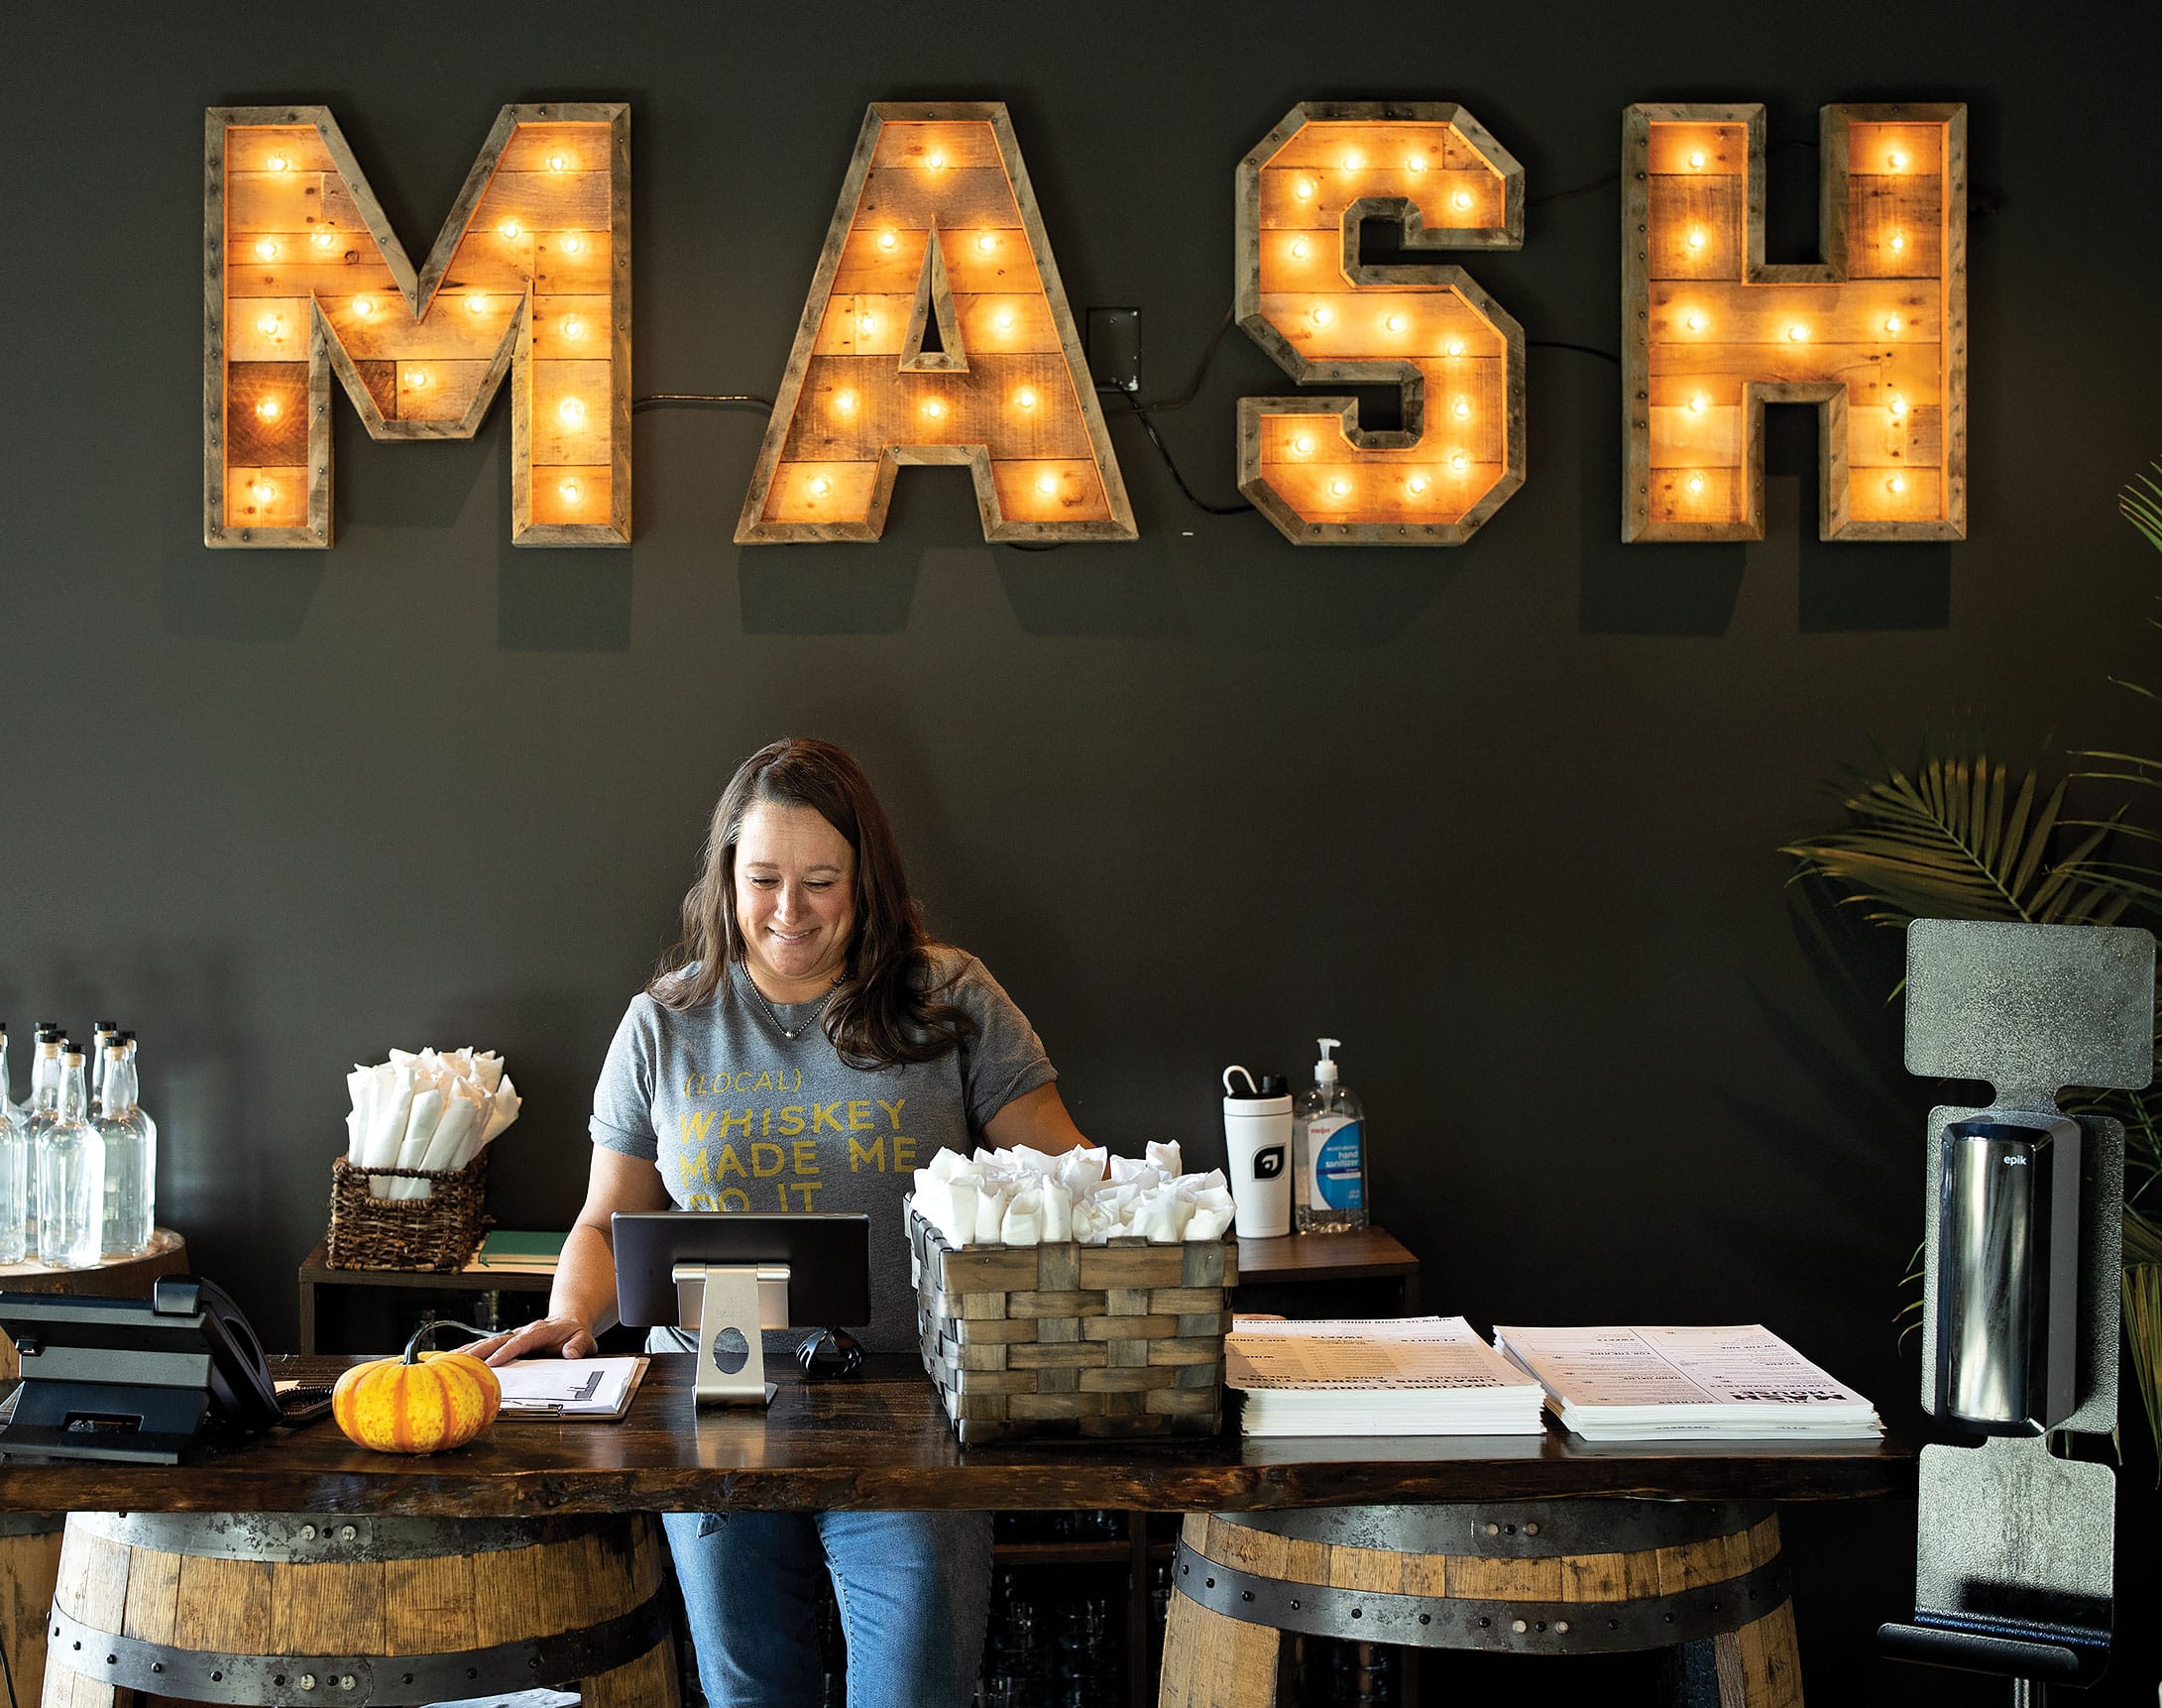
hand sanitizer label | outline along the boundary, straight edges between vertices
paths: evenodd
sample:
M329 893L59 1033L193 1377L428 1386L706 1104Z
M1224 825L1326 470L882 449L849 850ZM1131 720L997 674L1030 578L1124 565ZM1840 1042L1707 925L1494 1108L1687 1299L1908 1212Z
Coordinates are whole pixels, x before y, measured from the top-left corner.
M1339 1116L1317 1116L1309 1124L1309 1142L1310 1202L1316 1207L1351 1209L1363 1207L1361 1156L1362 1139L1361 1122Z

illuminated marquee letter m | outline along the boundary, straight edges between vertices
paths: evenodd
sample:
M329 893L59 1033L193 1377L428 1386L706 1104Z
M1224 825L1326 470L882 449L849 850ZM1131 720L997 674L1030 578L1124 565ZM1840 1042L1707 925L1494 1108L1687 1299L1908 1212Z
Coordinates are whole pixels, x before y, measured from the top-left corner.
M330 383L333 372L374 439L471 439L507 375L512 399L512 543L522 545L626 545L630 519L628 106L619 102L504 106L424 265L416 274L326 107L209 108L205 134L204 542L213 547L328 547L332 541Z

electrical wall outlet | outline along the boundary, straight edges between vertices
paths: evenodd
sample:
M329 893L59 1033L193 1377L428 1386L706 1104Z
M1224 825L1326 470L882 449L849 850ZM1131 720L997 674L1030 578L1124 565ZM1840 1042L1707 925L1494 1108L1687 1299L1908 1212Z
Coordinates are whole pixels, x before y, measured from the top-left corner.
M1131 394L1138 393L1141 383L1141 348L1140 309L1136 307L1092 307L1087 310L1086 333L1086 353L1094 384L1100 390L1116 390Z

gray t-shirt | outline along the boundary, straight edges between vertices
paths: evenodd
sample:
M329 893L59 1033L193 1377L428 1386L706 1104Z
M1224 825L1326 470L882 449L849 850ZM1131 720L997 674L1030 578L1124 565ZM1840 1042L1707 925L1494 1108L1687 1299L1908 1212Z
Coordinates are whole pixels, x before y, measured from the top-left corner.
M915 1309L900 1205L918 1169L946 1145L967 1154L999 1108L1057 1076L1028 1020L977 960L944 945L931 950L933 981L976 1023L974 1039L931 1062L868 1070L847 1066L815 1018L818 1002L774 1006L780 1026L761 1007L740 964L707 1004L684 1012L667 1008L643 993L633 998L612 1044L596 1089L590 1132L596 1145L654 1162L677 1207L702 1210L861 1211L870 1215L872 1323L857 1334L873 1351L915 1348Z

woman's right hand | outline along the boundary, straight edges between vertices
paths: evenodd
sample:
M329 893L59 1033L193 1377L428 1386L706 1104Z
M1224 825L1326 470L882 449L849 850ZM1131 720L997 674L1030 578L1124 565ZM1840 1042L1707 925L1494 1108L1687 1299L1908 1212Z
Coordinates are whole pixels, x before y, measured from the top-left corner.
M557 1313L460 1349L495 1366L514 1359L555 1354L567 1358L593 1357L597 1352L596 1338L586 1323L572 1315Z

